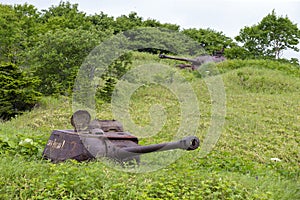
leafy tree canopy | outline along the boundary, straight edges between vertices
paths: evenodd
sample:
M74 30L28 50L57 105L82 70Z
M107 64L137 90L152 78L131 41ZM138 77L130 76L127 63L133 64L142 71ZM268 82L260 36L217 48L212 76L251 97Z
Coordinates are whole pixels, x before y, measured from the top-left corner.
M284 50L290 49L298 52L300 50L296 47L299 43L300 37L300 31L297 26L297 24L295 24L287 17L277 16L274 10L265 17L257 24L250 27L244 27L240 32L239 36L235 37L237 41L242 43L244 48L249 52L250 56L255 58L262 57L266 57L278 59L280 58Z
M45 34L40 36L38 45L31 50L28 55L31 59L31 67L35 73L36 76L40 77L41 83L39 89L44 95L59 94L67 94L72 91L72 86L78 70L84 59L96 45L100 43L99 33L91 31L79 29L71 30L73 29L67 29L63 30L56 30L56 32L49 31Z
M92 15L88 15L78 9L78 4L72 4L68 1L61 1L58 5L54 5L44 10L39 11L32 5L27 4L11 6L0 4L0 61L12 63L24 69L31 70L41 80L38 90L45 95L62 94L70 94L76 74L84 59L96 45L107 38L124 31L133 49L153 53L168 53L197 55L206 53L211 54L225 47L225 56L230 59L240 58L244 59L251 58L276 58L280 61L286 61L280 57L283 51L289 49L299 51L298 47L300 35L297 25L293 23L286 17L278 17L274 11L266 16L258 24L241 29L239 36L235 38L241 45L236 44L233 40L222 33L211 29L193 28L181 31L179 25L168 23L162 23L154 19L144 19L134 12L114 18L102 12ZM108 74L104 77L109 83L106 91L110 92L120 75L114 72L123 72L130 68L131 56L129 54L122 57L112 65ZM189 37L198 42L198 46L191 42ZM288 62L299 63L297 59L292 59ZM158 29L147 30L147 27L155 27ZM185 34L186 38L179 37L180 33ZM171 32L179 33L177 37Z
M21 48L22 32L21 23L20 23L16 14L12 6L4 5L0 4L0 58L2 61L11 62L15 63L17 60L17 56L19 53Z
M69 1L65 2L61 1L58 6L52 6L47 10L42 10L42 12L40 18L41 23L45 24L45 29L46 31L50 30L63 29L65 28L74 29L81 27L81 28L84 27L84 29L88 29L91 25L87 19L85 13L78 10L78 4L71 4Z
M230 47L235 45L232 39L224 35L222 32L218 32L214 30L207 28L209 29L200 29L193 28L189 29L183 30L183 33L190 37L201 44L206 51L206 53L211 54L216 51L218 51L224 48Z

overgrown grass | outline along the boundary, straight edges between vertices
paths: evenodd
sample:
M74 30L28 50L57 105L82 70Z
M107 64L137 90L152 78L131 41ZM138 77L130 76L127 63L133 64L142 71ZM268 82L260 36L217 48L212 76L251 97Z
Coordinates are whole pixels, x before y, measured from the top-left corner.
M41 158L41 153L52 130L57 129L67 129L71 128L69 120L72 112L70 99L64 97L58 98L44 98L39 106L33 110L8 122L1 122L0 127L0 168L1 172L0 181L0 199L296 199L300 199L300 132L300 119L299 94L300 90L299 71L289 65L266 61L253 61L228 61L217 65L222 75L226 91L226 120L221 137L212 152L203 158L199 153L201 149L191 152L186 152L174 162L154 172L142 173L136 173L120 171L103 161L87 162L80 163L73 161L57 164L53 164ZM164 109L166 120L163 126L156 135L141 135L141 144L147 144L171 140L181 123L180 104L176 96L167 88L155 84L151 84L140 88L131 96L130 111L133 121L140 126L146 126L151 122L150 107L160 104ZM196 135L200 137L202 142L210 125L211 104L209 92L203 80L196 72L180 71L191 83L199 102L200 118L199 125ZM135 55L134 66L149 63L158 62L172 66L176 62L158 60L156 56L140 53ZM165 157L175 152L151 154L142 157L142 163L155 164L159 165ZM114 118L109 102L98 106L97 118L108 119ZM271 158L279 158L279 162L272 161Z

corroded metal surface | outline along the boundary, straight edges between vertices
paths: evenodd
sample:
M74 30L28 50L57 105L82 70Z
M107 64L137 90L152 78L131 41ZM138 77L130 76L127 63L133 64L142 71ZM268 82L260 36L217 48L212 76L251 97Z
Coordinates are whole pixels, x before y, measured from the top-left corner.
M200 143L199 139L194 136L190 136L176 142L172 142L142 146L138 145L139 139L127 132L124 132L122 124L115 120L94 120L88 124L86 124L88 118L86 113L81 111L79 114L85 115L76 118L80 120L75 121L76 116L72 115L74 130L54 130L51 135L47 143L43 153L44 158L49 159L53 162L60 162L69 159L74 159L78 161L83 161L97 158L106 157L122 162L126 161L135 160L139 162L139 157L141 154L159 151L165 151L173 149L193 150L197 149ZM78 121L80 126L75 125ZM83 127L88 127L84 129Z

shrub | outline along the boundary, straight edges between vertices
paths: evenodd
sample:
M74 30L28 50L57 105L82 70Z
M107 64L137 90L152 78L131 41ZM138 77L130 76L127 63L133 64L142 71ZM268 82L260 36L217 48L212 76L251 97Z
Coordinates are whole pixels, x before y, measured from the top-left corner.
M97 90L96 97L104 101L109 102L110 100L116 84L121 77L130 69L132 62L132 53L130 52L122 55L109 66L108 65L108 70L103 74L101 78L104 84L102 86L97 87Z
M41 94L35 90L35 88L39 81L35 78L27 77L25 73L20 70L16 65L9 63L5 64L0 64L0 97L1 95L0 104L0 118L6 120L10 119L10 118L22 113L27 110L30 110L37 102Z

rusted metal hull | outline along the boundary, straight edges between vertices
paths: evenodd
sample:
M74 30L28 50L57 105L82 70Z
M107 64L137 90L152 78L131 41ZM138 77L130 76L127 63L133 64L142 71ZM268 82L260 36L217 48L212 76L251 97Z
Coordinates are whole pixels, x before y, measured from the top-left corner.
M194 150L198 148L200 142L197 137L191 136L175 142L172 142L142 146L138 145L138 138L126 132L105 132L104 134L100 135L85 133L80 133L70 130L54 130L52 133L47 143L43 153L43 158L49 159L53 162L61 162L70 159L74 159L80 162L97 158L106 157L111 158L118 161L125 162L133 160L139 162L141 154L149 153L159 151L165 151L173 149Z
M55 162L65 161L67 159L76 159L74 160L82 161L87 160L92 158L92 155L84 148L81 140L78 134L75 134L70 131L66 130L62 131L58 130L54 130L56 131L53 131L49 139L43 152L43 157L49 159L50 159Z
M102 135L97 135L85 133L78 133L71 130L54 130L49 139L43 152L43 157L50 160L54 162L59 162L64 161L68 159L74 159L78 161L84 161L96 158L97 157L107 157L118 158L116 151L121 148L128 147L138 146L138 139L128 133L124 132L109 132Z
M70 159L74 159L78 161L83 161L105 157L113 159L121 162L125 162L135 160L138 164L141 154L159 151L164 151L173 149L194 150L199 147L199 138L192 136L190 136L176 142L172 142L143 146L138 145L138 138L127 132L123 132L123 127L121 123L115 120L100 120L96 119L90 122L90 114L84 110L78 110L72 115L71 120L74 130L54 130L49 139L43 152L43 157L49 159L53 162L61 162Z

